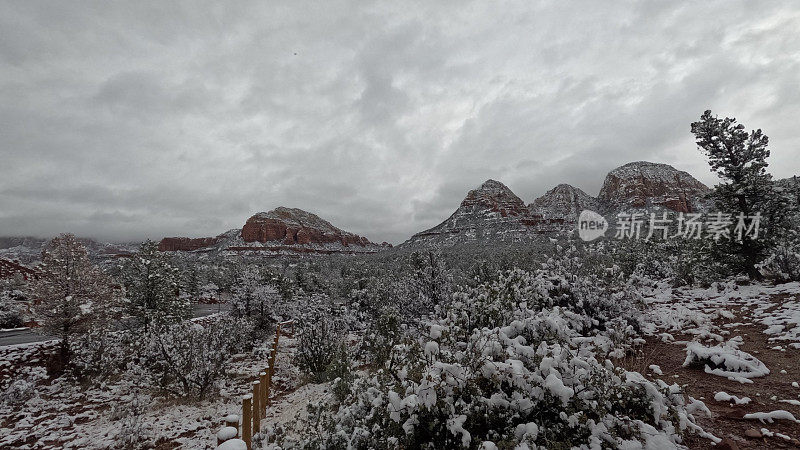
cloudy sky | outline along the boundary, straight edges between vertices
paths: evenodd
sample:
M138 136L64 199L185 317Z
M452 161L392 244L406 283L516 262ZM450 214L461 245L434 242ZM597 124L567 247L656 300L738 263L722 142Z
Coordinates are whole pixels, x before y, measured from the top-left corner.
M706 109L737 118L749 128L762 128L771 139L771 171L777 178L800 174L800 3L767 1L649 2L401 2L369 3L362 1L290 2L140 2L114 3L18 1L0 1L0 235L49 235L67 231L108 240L130 240L169 235L208 236L242 225L251 214L283 205L310 210L346 230L395 243L448 217L469 190L489 178L500 179L528 203L558 183L570 183L596 195L608 170L635 159L669 163L709 184L716 182L689 134L689 124Z

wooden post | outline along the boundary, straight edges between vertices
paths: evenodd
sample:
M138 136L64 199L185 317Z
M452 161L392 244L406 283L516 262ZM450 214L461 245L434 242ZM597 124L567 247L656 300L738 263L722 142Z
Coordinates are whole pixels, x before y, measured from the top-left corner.
M252 393L253 401L253 406L252 404L253 411L252 420L253 430L253 435L254 435L260 432L260 423L261 413L260 398L261 394L259 381L255 381L252 383L253 389Z
M271 368L267 367L265 375L266 382L265 387L265 406L269 406L271 403L270 397L271 383Z
M249 394L243 397L243 404L242 411L243 409L242 420L242 438L247 445L248 450L252 448L252 430L251 425L252 415L252 396Z
M275 349L272 349L270 355L268 362L269 362L269 370L270 376L274 375L274 368L275 354Z
M266 372L262 372L259 374L260 382L260 388L261 402L260 402L262 413L262 419L266 415L267 399L267 392L268 388L267 383L267 376Z

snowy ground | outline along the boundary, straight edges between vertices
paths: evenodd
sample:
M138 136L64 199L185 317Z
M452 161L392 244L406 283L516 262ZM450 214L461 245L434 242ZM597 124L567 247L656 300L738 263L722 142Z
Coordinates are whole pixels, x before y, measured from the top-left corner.
M800 447L800 364L800 284L738 286L730 283L706 289L671 289L663 285L648 292L649 337L633 357L628 357L623 366L684 386L688 395L704 401L713 416L699 421L708 432L720 438L732 439L740 448L759 448ZM688 443L691 448L714 448L710 441L692 437Z

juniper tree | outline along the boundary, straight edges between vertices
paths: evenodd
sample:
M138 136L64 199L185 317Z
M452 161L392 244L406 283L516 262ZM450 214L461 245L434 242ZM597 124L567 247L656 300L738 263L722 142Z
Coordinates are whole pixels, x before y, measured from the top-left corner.
M740 241L733 234L728 238L721 239L714 247L719 257L730 263L733 269L746 272L753 279L760 275L754 266L764 258L770 243L781 231L784 215L782 198L776 194L771 175L766 170L768 164L766 160L769 156L768 137L760 129L748 132L743 124L737 123L735 118L719 118L706 109L699 121L691 123L691 131L695 136L698 147L707 156L711 169L722 181L714 187L711 195L717 209L726 213L732 213L734 222L739 214L749 217L758 214L762 216L758 238L745 234Z
M121 280L125 288L127 312L147 329L154 323L162 323L177 322L190 317L191 308L190 300L181 296L181 277L178 268L172 265L167 256L163 253L158 251L156 244L148 240L141 245L139 252L123 263L121 270Z
M69 364L71 350L70 346L74 337L88 331L93 322L101 319L110 320L109 312L113 304L114 294L111 281L100 269L90 262L86 248L71 234L63 234L50 241L42 251L41 275L31 283L31 295L35 303L35 315L42 325L44 332L60 337L59 354L62 364Z

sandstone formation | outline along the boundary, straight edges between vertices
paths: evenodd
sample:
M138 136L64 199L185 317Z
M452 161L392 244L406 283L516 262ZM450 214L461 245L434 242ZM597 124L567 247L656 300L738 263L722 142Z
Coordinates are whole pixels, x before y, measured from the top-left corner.
M371 242L366 238L341 230L312 213L295 208L280 207L271 211L258 213L250 217L241 229L234 229L214 237L197 238L171 237L162 239L159 244L159 251L208 251L261 252L298 254L323 254L365 252L372 252L392 245L385 242L379 245Z
M264 243L277 241L285 245L327 244L338 243L344 246L356 245L362 247L373 244L366 238L343 231L324 220L314 214L295 208L280 207L268 212L258 213L248 219L241 231L241 237L246 242L259 242Z
M474 190L469 191L457 210L441 224L412 236L406 244L441 242L455 243L469 241L484 241L512 239L522 233L541 231L552 224L551 220L532 215L522 200L501 182L490 179Z
M568 184L560 184L537 199L529 205L529 209L534 216L539 216L545 219L561 219L565 223L575 224L577 219L583 209L598 210L597 200L580 189Z
M639 208L661 207L678 212L695 212L705 210L707 203L705 196L709 192L709 188L686 172L678 170L668 165L640 161L626 164L615 169L608 173L598 197L599 202L609 211Z

